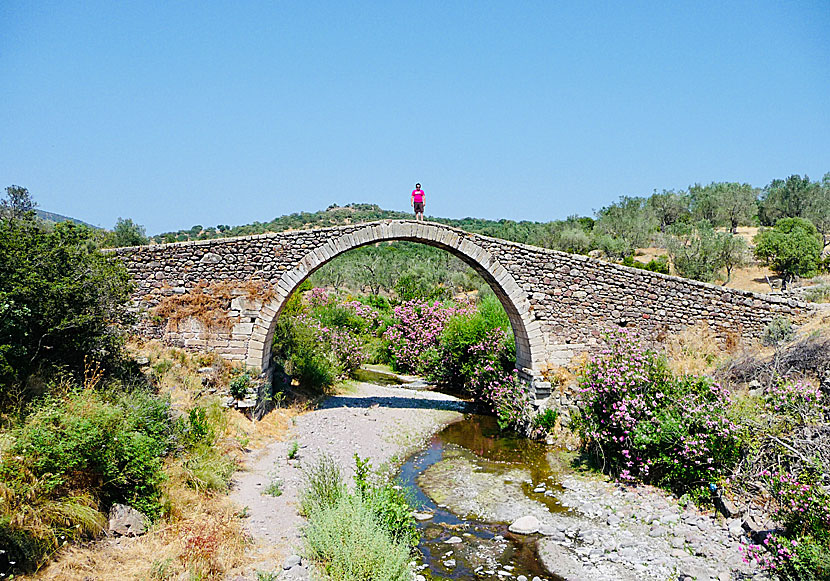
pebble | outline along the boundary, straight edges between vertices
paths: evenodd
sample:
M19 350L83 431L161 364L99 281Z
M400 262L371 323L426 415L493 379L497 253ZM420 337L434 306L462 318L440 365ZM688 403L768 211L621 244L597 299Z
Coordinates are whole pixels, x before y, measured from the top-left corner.
M457 544L462 542L461 538L457 536L453 536L451 537L445 541L445 543L450 544Z

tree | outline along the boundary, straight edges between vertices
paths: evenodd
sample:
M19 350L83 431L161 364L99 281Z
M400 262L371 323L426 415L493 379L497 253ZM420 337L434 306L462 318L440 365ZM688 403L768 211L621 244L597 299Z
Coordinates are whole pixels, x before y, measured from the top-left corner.
M785 286L797 276L810 276L815 273L819 265L822 249L822 243L819 235L814 225L807 220L800 218L782 218L776 222L775 228L769 229L763 229L754 237L755 247L754 252L757 258L769 266L781 276Z
M762 194L759 204L759 214L762 225L775 225L779 219L791 217L807 218L809 209L822 194L821 184L811 182L807 176L793 175L784 180L774 180L767 186Z
M724 226L729 227L732 233L736 233L738 225L748 225L754 222L757 210L757 191L749 184L742 184L734 182L713 182L706 186L696 184L690 188L693 215L698 221L706 220L715 226Z
M132 285L123 264L111 255L105 255L96 249L93 231L66 221L46 230L31 216L21 220L5 218L0 221L0 398L7 396L14 387L31 386L29 379L36 372L58 367L82 377L87 356L105 365L115 362L120 353L122 342L119 323L129 323L128 303Z
M826 248L830 243L830 171L824 175L820 185L818 195L813 198L807 210L807 217L816 227L822 238L823 247Z
M715 280L725 269L726 275L723 285L730 281L734 268L744 265L747 259L747 244L743 239L730 233L715 231L706 220L694 225L678 224L673 227L667 242L667 248L677 273L685 277L708 282Z
M119 217L113 230L113 236L111 246L118 247L134 246L145 245L149 243L144 227L133 222L132 219L124 219Z
M685 193L678 193L672 190L664 190L659 194L656 190L648 200L648 205L652 210L659 224L660 232L665 232L668 227L679 221L685 220L689 214L689 199Z
M14 185L6 187L6 198L0 201L0 218L19 219L25 218L28 214L33 213L37 205L33 200L26 188Z
M622 196L619 201L603 208L597 212L597 219L594 226L594 232L599 235L605 234L618 241L617 244L634 248L645 246L649 244L653 233L657 228L657 221L645 198Z
M677 224L671 228L666 244L668 253L676 271L680 276L706 282L714 281L722 265L715 259L717 246L716 239L716 233L708 221L701 221L697 225Z
M582 228L576 227L566 227L560 234L558 244L559 249L570 253L585 254L591 249L591 238Z
M748 263L748 245L744 239L733 234L717 232L715 242L715 257L718 263L726 272L726 277L723 284L726 285L731 281L731 276L734 269L744 266Z

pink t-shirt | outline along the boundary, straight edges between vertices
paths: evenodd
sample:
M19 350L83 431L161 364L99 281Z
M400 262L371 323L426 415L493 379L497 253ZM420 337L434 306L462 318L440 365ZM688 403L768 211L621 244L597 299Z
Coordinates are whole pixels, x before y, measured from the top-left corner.
M418 203L423 203L424 199L424 194L423 190L413 190L412 193L412 198L413 202Z

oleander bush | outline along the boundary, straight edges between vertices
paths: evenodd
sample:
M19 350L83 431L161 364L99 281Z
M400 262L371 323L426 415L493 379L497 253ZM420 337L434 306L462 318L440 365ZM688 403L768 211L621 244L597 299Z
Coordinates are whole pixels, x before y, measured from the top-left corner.
M709 483L722 479L737 461L741 451L740 428L729 418L728 410L732 399L728 390L706 378L692 376L674 377L665 360L655 352L644 348L635 333L622 328L607 337L607 349L589 363L580 385L584 408L576 426L586 448L604 470L624 480L637 480L662 486L678 493L702 497Z

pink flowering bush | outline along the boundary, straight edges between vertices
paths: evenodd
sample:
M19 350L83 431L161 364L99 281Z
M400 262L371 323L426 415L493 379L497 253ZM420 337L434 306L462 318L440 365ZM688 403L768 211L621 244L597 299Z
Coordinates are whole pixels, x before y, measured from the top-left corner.
M765 470L761 475L768 485L774 501L773 515L783 527L783 531L767 536L761 544L753 544L743 548L745 562L757 564L760 568L775 574L783 581L794 581L830 579L830 495L813 479L805 476L797 477L783 470L776 473Z
M675 378L662 358L654 352L644 348L636 334L626 329L620 329L608 335L606 349L590 362L582 379L580 389L584 406L576 425L585 445L605 470L625 480L637 480L662 486L680 494L702 495L708 484L721 478L738 460L740 449L739 430L726 413L731 403L730 392L705 378L691 377Z
M789 381L771 385L764 394L765 407L776 414L790 419L800 424L821 420L825 410L825 399L819 388L804 381Z
M402 303L394 308L395 323L389 326L383 336L389 344L392 364L396 370L427 374L430 368L425 354L431 348L437 347L442 331L449 320L454 316L473 312L476 306L470 302L454 306L446 306L436 301L432 303L418 300L413 300Z

